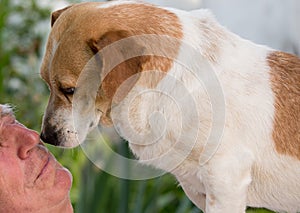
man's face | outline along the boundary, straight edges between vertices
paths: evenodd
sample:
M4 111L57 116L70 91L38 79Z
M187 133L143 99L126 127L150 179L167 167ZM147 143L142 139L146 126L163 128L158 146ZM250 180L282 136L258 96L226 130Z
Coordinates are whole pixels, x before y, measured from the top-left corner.
M40 142L39 135L35 132L25 127L16 121L14 117L9 115L0 118L0 212L62 212L64 213L73 212L69 197L69 192L72 181L72 177L68 170L62 167Z

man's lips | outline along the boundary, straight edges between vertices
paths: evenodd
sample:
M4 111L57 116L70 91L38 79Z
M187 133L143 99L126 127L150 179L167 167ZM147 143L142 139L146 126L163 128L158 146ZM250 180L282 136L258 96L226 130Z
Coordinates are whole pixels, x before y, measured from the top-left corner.
M36 179L37 179L46 171L48 164L49 166L50 159L50 155L48 155L48 157L44 165L41 170Z

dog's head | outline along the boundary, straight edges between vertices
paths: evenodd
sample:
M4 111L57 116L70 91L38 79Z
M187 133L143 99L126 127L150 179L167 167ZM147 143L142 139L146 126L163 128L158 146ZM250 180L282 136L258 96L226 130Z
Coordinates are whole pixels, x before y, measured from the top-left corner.
M153 34L164 35L177 38L181 38L180 27L176 15L154 6L140 3L114 3L83 3L70 6L52 13L51 26L52 26L41 68L41 76L48 85L51 93L44 117L41 138L44 142L58 146L71 147L78 145L84 140L88 132L100 123L106 125L111 125L110 111L113 100L117 102L122 100L138 80L141 72L147 70L159 69L165 72L170 68L172 60L166 58L153 56L142 56L146 46L133 39L116 46L111 45L127 38L131 38L137 35ZM170 44L168 49L164 50L174 57L179 49L178 44ZM117 98L114 97L119 87L124 81L128 81ZM134 49L134 56L129 57L125 54ZM169 26L167 30L159 26L166 22ZM117 57L118 64L112 64ZM145 23L151 23L148 27Z

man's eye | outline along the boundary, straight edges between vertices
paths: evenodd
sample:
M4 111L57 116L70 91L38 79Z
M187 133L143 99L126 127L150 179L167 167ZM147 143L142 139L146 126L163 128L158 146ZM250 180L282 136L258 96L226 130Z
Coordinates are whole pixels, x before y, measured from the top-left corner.
M71 88L61 88L62 92L67 95L73 95L75 91L75 88L73 87L69 87Z

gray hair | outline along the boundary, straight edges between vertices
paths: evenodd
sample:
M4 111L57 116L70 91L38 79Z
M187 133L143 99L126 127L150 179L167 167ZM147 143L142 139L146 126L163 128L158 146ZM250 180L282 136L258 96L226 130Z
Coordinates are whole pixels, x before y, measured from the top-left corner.
M6 116L12 116L14 115L13 110L13 108L7 104L2 105L1 103L0 105L0 119Z

